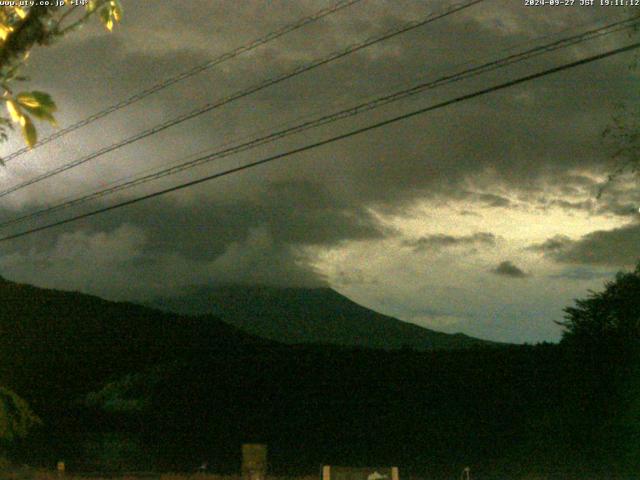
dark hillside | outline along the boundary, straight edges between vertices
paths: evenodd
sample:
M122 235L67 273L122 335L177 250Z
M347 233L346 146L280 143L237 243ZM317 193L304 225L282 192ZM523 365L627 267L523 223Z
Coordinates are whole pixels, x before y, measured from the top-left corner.
M0 383L11 387L34 402L33 407L40 411L56 406L50 398L70 400L96 388L109 378L115 378L128 372L140 370L160 362L196 356L203 352L221 349L238 349L249 343L263 342L211 316L189 317L166 313L129 303L110 302L96 297L79 293L42 289L0 279Z
M396 464L406 473L432 479L456 478L468 464L479 478L509 478L531 473L552 478L631 478L640 465L630 445L637 445L638 430L626 410L624 385L638 351L576 349L568 345L510 346L426 350L402 348L390 351L331 345L286 345L251 336L211 316L187 317L125 303L110 302L86 295L42 289L5 281L0 284L0 382L27 400L45 425L13 451L17 459L33 465L50 464L63 457L72 471L159 469L189 471L206 459L216 472L237 472L241 442L268 442L273 473L315 473L321 463L351 465ZM316 305L309 300L313 312L327 293L320 292Z
M421 350L466 348L474 346L490 345L494 343L459 334L452 335L431 330L378 313L357 304L330 288L284 288L249 286L225 286L213 288L198 288L181 297L159 299L152 305L165 310L188 314L213 314L225 321L252 334L290 344L313 343L385 349L412 348Z

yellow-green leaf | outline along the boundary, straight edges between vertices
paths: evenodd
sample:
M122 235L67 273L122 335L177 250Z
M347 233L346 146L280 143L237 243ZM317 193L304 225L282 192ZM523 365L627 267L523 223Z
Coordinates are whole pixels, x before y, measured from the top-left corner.
M98 4L97 0L90 0L88 4L86 6L87 11L91 13L91 12L95 11L98 5Z
M17 102L24 107L31 108L37 108L41 106L39 102L30 94L26 93L20 93L16 98Z
M32 108L34 107L28 107L24 106L25 110L34 117L41 120L45 120L52 124L53 126L57 126L57 123L53 115L49 111L44 108L40 107Z
M111 31L113 27L113 22L111 18L111 14L109 6L101 9L99 13L101 21L105 26L107 29Z
M32 91L31 94L39 103L50 111L54 113L57 109L55 103L50 95L44 92L38 91Z
M23 135L28 146L31 148L37 143L37 132L35 127L33 123L29 117L25 115L23 115L24 122L22 124L22 129Z
M109 0L104 4L104 7L100 8L99 12L100 19L104 26L111 32L116 22L120 21L122 14L122 8L119 0Z
M49 94L38 91L33 91L31 92L23 92L17 95L16 99L20 105L26 108L39 108L50 113L55 112L57 108L54 102Z
M15 102L11 100L6 100L6 106L8 111L13 122L22 124L22 119L24 116L21 111L19 107Z
M13 28L4 24L0 24L0 40L4 41L5 40L6 40L9 35L13 30Z
M17 15L22 19L26 18L27 14L25 10L19 7L14 7L14 9Z
M121 4L119 0L112 0L110 1L111 11L111 15L114 21L118 22L121 20L122 16L122 8Z

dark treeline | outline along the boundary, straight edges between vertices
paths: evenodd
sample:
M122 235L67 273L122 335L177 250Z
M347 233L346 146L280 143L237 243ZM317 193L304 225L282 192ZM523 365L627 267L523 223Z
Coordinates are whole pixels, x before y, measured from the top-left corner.
M209 317L194 319L163 314L128 304L116 304L74 294L64 297L13 284L0 289L14 315L1 316L3 327L23 328L21 334L3 343L2 383L16 390L43 419L43 426L12 449L17 460L38 465L64 458L71 470L191 470L205 460L213 472L237 472L241 442L263 442L269 444L271 471L280 474L316 473L321 464L362 465L398 465L404 473L426 478L457 478L464 467L469 465L477 478L523 477L536 474L554 478L637 478L639 468L640 354L635 337L605 336L587 341L579 335L568 335L560 345L511 346L424 352L409 350L385 351L317 346L287 346L250 337ZM27 312L20 302L25 290L42 308ZM51 337L42 347L43 335Z
M634 476L638 469L637 449L638 424L627 394L634 378L628 368L620 363L619 351L585 352L556 344L481 350L424 353L407 351L389 352L309 348L252 347L203 352L137 376L126 376L89 398L88 402L68 406L65 416L52 415L39 435L50 454L64 455L80 469L109 468L156 468L164 470L188 470L206 458L212 468L222 472L237 471L240 443L250 441L269 443L272 471L283 474L310 473L323 463L350 465L395 464L408 473L429 478L449 478L468 464L482 477L529 472L560 478L614 478L614 474ZM34 452L32 437L29 451Z

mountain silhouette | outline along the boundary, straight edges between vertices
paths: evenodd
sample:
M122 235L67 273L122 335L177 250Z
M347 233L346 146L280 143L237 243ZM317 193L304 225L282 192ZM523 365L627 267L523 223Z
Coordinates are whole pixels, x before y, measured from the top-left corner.
M151 304L160 309L186 314L213 314L226 322L251 334L289 344L327 344L343 346L388 349L410 348L419 350L440 349L454 349L496 344L461 334L448 334L431 330L378 313L354 302L330 288L284 288L260 286L238 286L198 287L181 296L158 299Z
M188 316L173 314L125 302L112 302L87 294L39 288L29 285L11 282L0 278L0 385L8 386L28 398L39 412L57 407L50 398L71 400L102 385L106 380L143 369L161 362L190 359L220 350L230 351L241 350L252 344L268 344L266 340L254 337L210 315Z

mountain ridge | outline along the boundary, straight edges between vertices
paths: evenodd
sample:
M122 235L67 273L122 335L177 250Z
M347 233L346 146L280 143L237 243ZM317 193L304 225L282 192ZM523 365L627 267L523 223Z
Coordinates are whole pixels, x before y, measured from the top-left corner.
M328 287L313 288L230 285L210 287L193 287L181 296L157 298L149 305L155 308L185 314L213 314L230 324L251 334L289 344L329 344L347 347L360 347L392 350L403 348L413 348L421 350L444 348L463 348L487 345L496 345L500 343L474 338L461 333L449 334L432 330L376 312L361 305Z
M0 382L33 401L38 409L46 409L52 406L47 397L71 398L89 389L96 388L106 380L144 369L157 363L205 355L215 350L241 350L253 345L269 345L269 341L250 335L212 316L186 316L165 312L129 302L114 302L84 293L41 288L26 284L12 282L3 278L0 284Z

